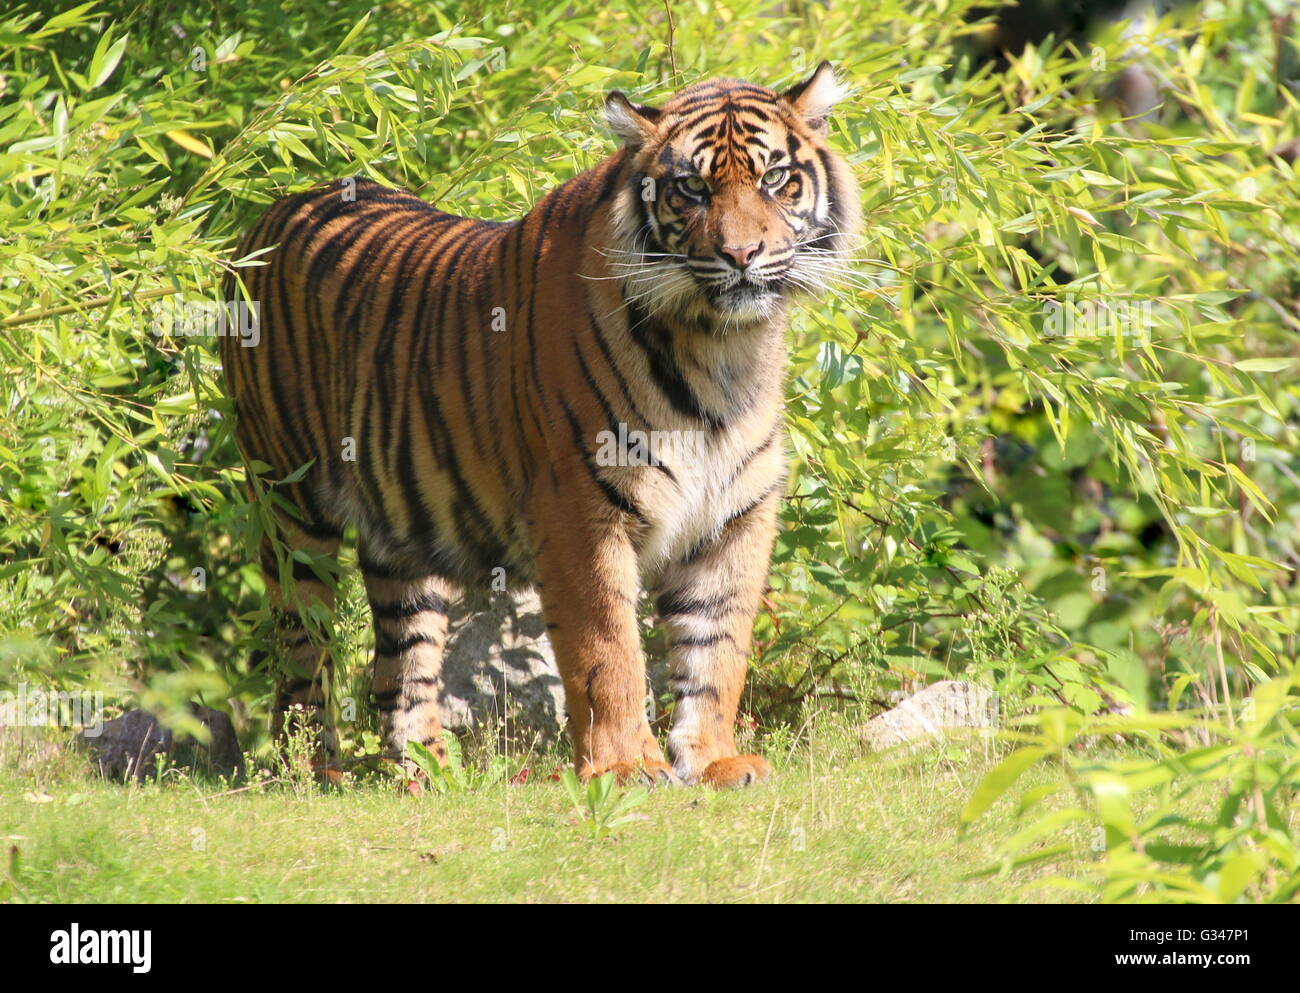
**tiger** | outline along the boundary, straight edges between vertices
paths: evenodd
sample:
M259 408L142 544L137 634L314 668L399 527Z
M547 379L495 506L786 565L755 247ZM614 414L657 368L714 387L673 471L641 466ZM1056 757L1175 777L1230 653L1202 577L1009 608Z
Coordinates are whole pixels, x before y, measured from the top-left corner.
M402 759L413 741L446 761L437 705L450 602L462 591L503 578L509 589L536 589L563 688L575 772L584 778L612 773L621 781L740 787L768 779L772 768L761 755L739 753L735 731L757 609L764 594L788 472L783 429L788 317L793 299L825 290L845 265L860 226L859 198L850 167L828 144L828 120L847 89L829 62L783 93L730 77L696 81L655 108L609 92L603 110L618 147L612 155L544 195L521 219L505 222L455 216L406 191L364 179L338 180L276 200L245 234L239 252L260 257L226 285L258 306L259 344L223 337L221 355L238 446L246 463L275 478L277 539L291 550L292 596L281 586L281 561L268 534L259 551L282 657L271 722L277 736L291 707L303 710L321 736L334 666L324 639L300 617L308 601L333 609L333 584L311 562L336 555L346 528L352 528L375 634L370 688L387 756ZM665 638L673 709L664 752L650 725L638 606L645 595Z

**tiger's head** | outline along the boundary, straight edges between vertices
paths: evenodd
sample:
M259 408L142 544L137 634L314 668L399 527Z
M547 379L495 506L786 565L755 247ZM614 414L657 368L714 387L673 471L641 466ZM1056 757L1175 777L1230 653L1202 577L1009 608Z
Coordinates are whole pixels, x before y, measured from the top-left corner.
M827 116L845 91L825 61L809 79L782 93L734 79L710 79L685 88L661 108L634 105L619 91L606 99L606 120L626 145L632 177L616 198L613 217L616 242L606 253L611 272L623 280L625 296L656 316L682 318L723 330L755 324L782 313L785 299L798 290L820 290L844 267L859 225L859 198L849 168L826 144Z

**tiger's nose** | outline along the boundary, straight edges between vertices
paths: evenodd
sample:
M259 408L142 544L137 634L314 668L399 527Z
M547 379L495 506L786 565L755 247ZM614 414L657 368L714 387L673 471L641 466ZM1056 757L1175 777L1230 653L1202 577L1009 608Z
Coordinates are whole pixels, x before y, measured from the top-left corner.
M763 246L762 241L742 246L721 246L718 251L726 258L733 262L738 268L743 269L747 268L760 252Z

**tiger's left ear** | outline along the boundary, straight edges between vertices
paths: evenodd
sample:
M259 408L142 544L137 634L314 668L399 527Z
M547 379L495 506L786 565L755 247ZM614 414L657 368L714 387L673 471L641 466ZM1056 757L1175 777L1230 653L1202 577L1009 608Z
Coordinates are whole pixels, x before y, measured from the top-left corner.
M612 91L607 97L605 103L606 119L612 131L634 149L640 146L654 131L660 115L660 109L631 103L622 91Z
M827 119L833 107L848 94L848 87L837 79L832 63L823 60L810 78L786 91L781 96L805 121L816 133L824 135L827 129Z

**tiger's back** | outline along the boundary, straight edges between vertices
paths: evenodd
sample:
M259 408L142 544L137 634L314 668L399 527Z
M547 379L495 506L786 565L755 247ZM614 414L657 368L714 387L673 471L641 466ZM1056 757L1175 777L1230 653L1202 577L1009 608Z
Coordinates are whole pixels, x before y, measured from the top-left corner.
M511 337L503 332L526 304L518 274L520 227L448 215L412 195L367 181L347 182L284 198L271 207L242 244L244 255L272 247L265 265L242 270L248 297L259 304L263 333L258 347L244 348L237 339L223 339L223 361L237 412L236 431L246 457L266 462L272 479L283 479L310 465L297 481L283 488L311 533L339 537L348 523L357 525L368 557L425 571L432 562L451 579L473 582L489 569L505 566L517 579L528 563L507 507L517 504L533 466L526 439L506 437L513 422L503 405L498 376L514 360Z

